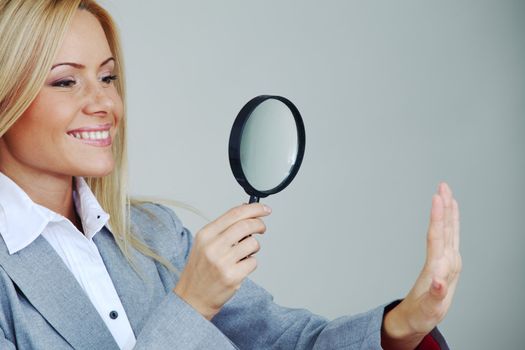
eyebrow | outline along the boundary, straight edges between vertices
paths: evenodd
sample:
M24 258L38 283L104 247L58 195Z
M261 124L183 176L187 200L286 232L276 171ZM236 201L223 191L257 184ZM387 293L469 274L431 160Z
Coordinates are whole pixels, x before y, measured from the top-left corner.
M81 69L85 68L85 66L81 64L77 63L69 62L62 62L64 63L59 63L52 66L51 70L59 66L66 65L68 65L76 68ZM99 67L101 67L110 62L111 61L115 61L114 57L110 57L101 63Z

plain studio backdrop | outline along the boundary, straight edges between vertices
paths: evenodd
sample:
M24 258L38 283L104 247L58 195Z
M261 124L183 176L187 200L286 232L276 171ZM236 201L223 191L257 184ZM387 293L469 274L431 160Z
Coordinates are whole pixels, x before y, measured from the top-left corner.
M417 277L425 256L425 240L432 194L443 179L451 185L460 204L462 220L461 245L464 268L452 308L440 327L453 349L522 349L525 305L524 203L525 191L525 1L496 0L396 1L290 1L282 0L173 1L101 0L115 17L123 36L128 90L130 193L176 199L195 206L212 219L249 198L232 177L226 145L235 116L246 101L259 94L277 94L290 98L303 114L307 139L304 163L294 182L280 194L261 200L273 208L266 235L260 239L259 267L251 277L271 292L279 304L307 309L330 318L361 312L405 295ZM189 211L175 209L194 234L207 222Z

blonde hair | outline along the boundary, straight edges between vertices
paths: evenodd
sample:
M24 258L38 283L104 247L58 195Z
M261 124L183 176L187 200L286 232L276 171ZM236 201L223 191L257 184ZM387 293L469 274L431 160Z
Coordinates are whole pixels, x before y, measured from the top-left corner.
M0 138L11 127L29 106L38 94L46 79L61 43L76 11L80 9L88 11L98 19L104 31L111 50L116 62L115 73L120 78L114 82L125 107L125 84L122 52L117 28L110 14L93 0L40 0L36 1L18 0L0 0ZM171 270L177 272L170 262L158 255L133 233L130 221L130 206L140 203L129 199L127 192L126 115L125 109L112 147L115 163L114 171L107 176L96 178L85 178L88 184L103 208L110 214L110 226L116 242L128 261L133 264L130 246L144 254L160 262Z

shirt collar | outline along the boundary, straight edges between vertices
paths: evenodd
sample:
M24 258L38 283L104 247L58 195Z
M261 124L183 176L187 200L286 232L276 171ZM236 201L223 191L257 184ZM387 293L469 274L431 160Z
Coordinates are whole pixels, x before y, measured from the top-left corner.
M14 254L32 243L45 229L50 222L64 222L74 227L69 220L61 215L33 202L27 194L10 178L0 172L0 233L7 247L10 254ZM82 177L75 177L74 183L76 188L73 192L73 197L76 209L82 223L85 236L90 240L109 221L109 215L101 207L96 198L85 181Z
M109 220L109 214L103 210L95 196L87 184L83 177L75 177L76 191L73 192L73 197L76 209L82 223L85 236L90 239L106 225Z

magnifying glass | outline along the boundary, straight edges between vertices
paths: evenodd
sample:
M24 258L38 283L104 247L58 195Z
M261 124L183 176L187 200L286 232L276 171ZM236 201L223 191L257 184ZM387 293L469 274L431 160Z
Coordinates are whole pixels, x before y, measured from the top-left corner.
M261 95L250 100L239 112L232 127L229 142L229 158L232 171L237 181L250 197L249 203L259 202L259 199L279 192L288 186L296 175L301 165L305 149L305 130L303 120L296 106L289 100L281 96Z

